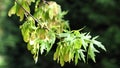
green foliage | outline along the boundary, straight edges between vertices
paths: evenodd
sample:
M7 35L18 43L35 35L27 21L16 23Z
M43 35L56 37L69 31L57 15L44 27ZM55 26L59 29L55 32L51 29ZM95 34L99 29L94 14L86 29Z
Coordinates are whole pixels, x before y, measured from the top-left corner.
M63 67L64 63L65 62L69 62L75 60L75 64L79 63L78 62L78 60L84 60L82 61L86 62L85 57L85 56L84 52L88 52L87 53L91 59L95 62L95 52L98 52L99 54L99 51L95 49L94 44L106 51L105 47L98 41L94 39L98 38L96 37L91 38L91 36L90 36L88 32L88 34L84 33L80 33L79 30L74 30L76 31L68 31L64 33L60 33L59 36L60 37L62 38L60 42L59 41L57 49L54 55L54 60L57 60L59 62L60 60L60 63Z
M88 34L90 33L81 33L80 30L73 30L71 31L69 26L68 21L64 20L64 16L67 12L61 10L61 6L55 2L53 1L46 2L42 2L39 0L36 1L32 0L16 0L14 5L10 10L8 13L9 17L10 16L13 14L15 14L20 17L20 21L23 21L24 17L25 16L26 16L26 20L25 21L20 27L24 41L27 43L27 47L31 52L34 56L33 57L35 61L35 64L38 60L39 51L42 55L45 51L46 53L46 54L50 51L52 47L55 42L56 39L58 39L61 41L58 41L56 51L54 54L54 60L58 60L56 61L62 65L60 66L64 66L65 62L68 62L75 61L75 65L77 65L79 59L80 60L84 60L82 61L86 62L86 57L88 61L88 59L87 57L91 58L95 63L95 52L99 53L99 51L93 46L95 45L100 48L106 51L105 47L100 42L95 39L98 37L93 37L93 38ZM31 15L30 8L31 2L34 2L35 4L35 10L33 15ZM84 54L87 53L87 56Z

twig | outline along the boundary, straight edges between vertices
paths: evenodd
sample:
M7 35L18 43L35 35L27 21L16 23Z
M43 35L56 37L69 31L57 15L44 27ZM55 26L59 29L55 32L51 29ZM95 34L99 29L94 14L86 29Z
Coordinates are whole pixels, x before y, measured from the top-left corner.
M28 14L29 15L38 23L39 23L39 20L37 19L26 10L17 0L14 1L24 10L26 14L25 13L26 18ZM43 26L40 24L41 27L50 31L47 27L48 26ZM46 1L44 0L43 0L44 2Z
M25 14L26 12L28 16L29 15L37 22L39 22L39 20L38 20L33 16L24 8L23 7L20 3L19 4L17 0L14 1L25 11Z

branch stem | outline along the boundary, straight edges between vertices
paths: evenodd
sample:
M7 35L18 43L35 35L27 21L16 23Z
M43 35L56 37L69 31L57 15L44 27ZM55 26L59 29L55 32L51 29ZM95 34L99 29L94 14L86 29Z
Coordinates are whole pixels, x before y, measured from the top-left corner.
M15 1L25 11L25 13L27 13L25 14L26 17L27 17L27 15L30 15L36 22L39 23L39 20L36 18L26 10L26 9L16 0ZM45 28L45 29L49 30L46 26L42 26L42 24L40 24L40 25L42 28ZM42 1L45 1L45 0ZM28 14L26 15L26 14Z
M26 14L31 16L36 22L39 22L36 18L25 9L17 0L14 1L24 10Z

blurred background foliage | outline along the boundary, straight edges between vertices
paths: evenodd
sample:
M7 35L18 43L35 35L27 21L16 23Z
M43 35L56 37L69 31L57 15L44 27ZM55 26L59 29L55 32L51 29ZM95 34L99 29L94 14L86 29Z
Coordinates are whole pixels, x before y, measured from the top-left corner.
M91 32L92 37L93 36L98 35L100 36L98 40L102 42L105 46L107 50L107 52L102 52L99 54L97 54L96 59L97 63L93 63L93 61L89 60L89 64L85 64L82 62L80 60L77 66L74 66L74 63L68 63L62 68L97 68L120 68L120 50L119 52L120 44L120 2L119 0L55 0L56 2L60 4L63 10L67 10L69 11L67 15L66 14L65 19L69 20L71 29L79 29L85 26L86 26L84 30L81 31L84 32ZM37 64L34 64L34 60L33 60L32 56L29 51L27 51L26 45L23 41L19 27L22 23L19 22L19 18L16 16L8 17L7 13L10 8L13 4L13 1L15 0L0 0L0 68L50 68L61 68L59 64L56 63L56 61L53 61L53 53L55 50L55 48L53 48L51 52L46 56L39 56L39 60Z

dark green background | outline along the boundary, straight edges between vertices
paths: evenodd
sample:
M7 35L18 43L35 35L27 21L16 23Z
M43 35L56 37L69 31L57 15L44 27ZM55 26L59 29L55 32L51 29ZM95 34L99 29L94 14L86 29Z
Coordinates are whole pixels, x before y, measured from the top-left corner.
M69 20L71 29L79 29L85 26L85 29L81 31L84 32L91 32L91 35L94 36L98 35L101 36L97 39L100 41L104 44L107 50L107 52L100 50L101 52L100 54L96 54L96 59L97 63L93 63L93 61L89 60L89 64L85 64L81 61L80 60L77 66L74 66L74 63L66 63L64 67L63 68L105 68L120 68L120 15L120 1L118 0L55 0L56 2L60 4L63 10L67 10L69 11L67 15L65 17L66 20ZM53 61L53 54L55 50L53 47L52 51L46 56L42 55L39 56L38 64L34 64L34 60L33 60L32 56L28 50L27 51L26 44L23 40L21 34L19 27L19 25L23 24L20 22L19 21L19 17L18 17L14 15L12 17L8 17L7 14L8 11L13 4L13 0L0 0L0 68L61 68L60 64L57 64L56 61Z

